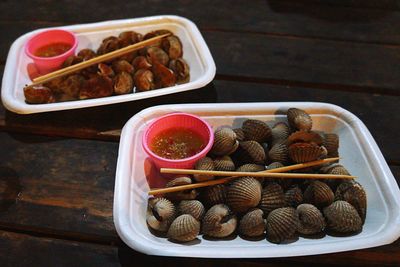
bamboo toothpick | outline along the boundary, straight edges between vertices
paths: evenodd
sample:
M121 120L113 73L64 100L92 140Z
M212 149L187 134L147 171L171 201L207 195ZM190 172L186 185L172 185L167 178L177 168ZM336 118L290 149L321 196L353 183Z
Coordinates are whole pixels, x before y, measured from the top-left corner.
M213 180L192 184L180 186L172 187L157 189L151 189L148 194L150 195L154 195L174 192L204 187L220 184L226 183L240 176L230 176L232 177L220 178L222 179ZM299 169L319 165L330 162L334 161L339 160L339 156L335 158L330 158L304 163L272 169L259 172L251 172L249 176L254 176L254 174L261 173L278 174L276 173L282 172ZM318 176L319 179L328 178L326 175L320 174ZM302 176L297 178L305 178L303 174L298 174ZM340 178L346 179L341 175ZM236 174L238 172L230 172ZM161 169L162 172L166 169ZM170 170L176 170L175 168ZM350 180L352 178L346 178ZM350 176L351 177L355 176ZM295 177L290 177L293 178Z
M118 57L130 52L137 50L154 43L165 37L169 36L171 34L169 33L160 35L125 47L102 55L80 63L61 69L33 79L33 83L30 84L31 86L41 84L49 81L53 79L67 75L77 71L102 62Z

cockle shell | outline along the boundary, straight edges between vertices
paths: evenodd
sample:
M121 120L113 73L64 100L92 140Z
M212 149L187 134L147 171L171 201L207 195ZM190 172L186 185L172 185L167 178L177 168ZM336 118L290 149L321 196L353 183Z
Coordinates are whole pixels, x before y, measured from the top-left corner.
M271 211L267 217L267 239L274 243L281 243L287 241L296 237L297 230L299 226L299 222L298 215L295 209L291 207L285 207L283 208L279 208Z
M279 122L275 124L271 130L272 138L271 144L273 145L275 144L286 140L290 134L290 129L288 125L286 123L282 122Z
M187 242L195 239L199 233L200 231L200 222L197 220L192 216L188 214L183 214L178 217L174 220L170 226L168 231L167 236L172 239L181 242Z
M224 127L219 129L215 131L214 136L214 143L212 148L210 152L211 153L217 156L221 156L228 155L234 152L238 148L239 144L237 140L236 134L232 129Z
M215 170L215 165L213 160L209 157L204 157L202 158L196 162L195 167L196 170L206 170L211 171ZM215 178L214 177L213 175L195 174L193 176L194 180L198 182L210 180Z
M322 146L312 143L293 143L295 144L291 144L288 148L288 152L290 159L296 163L301 163L313 161L323 157L324 156L326 156L326 149Z
M263 211L260 209L254 209L245 214L240 221L238 229L239 233L245 236L252 237L256 237L261 235L265 232L266 226L266 220L263 216Z
M220 171L234 171L235 169L235 165L230 156L224 156L222 157L218 157L214 159L214 162L215 170Z
M265 169L264 165L261 165L249 163L247 164L245 164L236 169L237 172L259 172L265 170Z
M284 163L283 165L281 162L274 162L270 163L267 167L267 171L268 170L279 168L284 167Z
M340 154L338 153L339 143L339 138L337 134L331 133L325 133L323 136L323 143L322 145L326 148L328 153L328 157L336 157Z
M346 182L342 182L337 188L335 194L335 200L343 200L347 202L353 206L357 211L361 218L363 223L365 222L366 215L367 209L367 196L365 191L361 184L355 181L350 181Z
M223 184L217 184L219 185L210 186L205 188L201 193L202 201L208 206L212 206L218 204L222 204L226 202L226 196L227 188L228 187Z
M236 133L237 140L240 141L244 141L245 139L245 134L242 128L236 128L232 130Z
M196 200L183 200L179 203L178 208L179 215L180 214L188 214L192 215L195 219L201 221L202 217L204 216L205 210L204 206L203 205L200 201Z
M296 209L298 213L299 217L300 224L298 230L299 233L307 235L310 235L319 233L323 231L326 225L325 220L321 212L314 205L308 204L301 204Z
M171 224L175 217L176 211L175 207L173 203L167 199L163 198L152 198L148 200L148 204L146 220L147 224L154 230L162 232L166 232Z
M174 200L188 200L195 199L197 196L197 191L194 189L190 190L186 190L177 192L168 193L164 195L169 199ZM171 187L183 185L187 185L192 183L191 179L188 177L178 177L168 182L165 187Z
M223 204L217 204L210 208L206 213L203 218L202 223L202 230L204 234L213 237L218 237L220 238L228 236L234 232L236 228L237 224L237 219L235 215L231 213L229 207Z
M330 187L325 183L324 182L316 181L312 181L305 190L304 193L303 198L304 196L304 202L307 203L312 204L319 208L328 206L329 205L334 201L334 194Z
M293 186L292 188L288 189L285 193L285 200L288 205L293 207L295 208L300 204L303 202L303 194L301 190L298 186Z
M259 204L261 197L261 192L262 188L260 182L254 178L250 177L242 177L244 178L239 178L233 181L232 183L228 188L227 193L227 197L226 201L230 208L235 212L245 212L249 209L255 207Z
M266 156L265 152L263 148L258 142L254 141L242 141L244 142L240 142L240 148L238 152L239 154L238 156L240 161L243 163L265 164L266 160Z
M264 122L260 120L249 119L245 121L244 121L242 125L242 128L245 135L246 140L250 140L255 141L260 143L269 141L272 135L270 127Z
M323 167L318 171L321 173L331 174L344 175L351 175L347 169L341 165L339 164L332 164ZM325 181L331 188L331 189L335 191L338 185L343 182L348 181L347 179L328 179Z
M289 159L288 152L288 148L286 144L287 143L275 143L271 148L268 154L270 161L275 162L280 162L283 164L287 163Z
M309 114L307 113L303 110L296 108L289 108L287 112L287 117L289 125L294 129L307 131L311 130L312 126L312 120Z
M322 145L323 141L323 139L320 134L316 133L318 132L308 131L309 132L303 131L297 131L293 133L288 137L287 142L289 146L294 143L313 143L318 145Z
M265 214L269 214L272 210L286 206L285 197L282 187L279 184L275 183L270 183L262 190L261 199L260 203L259 208L263 210Z
M356 209L352 205L345 201L338 200L323 209L324 216L325 216L328 228L334 231L342 233L346 233L357 232L362 229L362 221Z

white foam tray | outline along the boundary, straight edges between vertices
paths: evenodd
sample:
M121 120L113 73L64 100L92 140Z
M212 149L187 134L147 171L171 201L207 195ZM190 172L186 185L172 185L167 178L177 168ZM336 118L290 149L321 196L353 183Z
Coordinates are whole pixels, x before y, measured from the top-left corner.
M228 258L247 258L280 257L321 254L360 249L388 244L396 240L400 235L400 192L395 180L378 147L367 128L356 116L342 108L331 104L311 102L278 102L276 103L241 103L219 104L194 104L157 106L146 109L131 118L124 127L121 136L116 174L114 204L114 222L121 239L132 248L141 252L152 255L195 257ZM366 221L360 234L347 237L336 237L327 235L321 239L314 239L300 238L294 243L279 245L268 242L264 239L259 241L250 241L237 237L233 240L212 241L203 239L200 235L196 241L180 244L171 242L165 238L157 237L150 233L146 224L145 217L149 186L147 179L152 180L155 174L141 145L141 137L146 126L155 118L167 113L179 111L197 114L212 124L213 128L223 125L239 127L246 118L254 118L267 121L270 125L277 121L286 121L286 116L282 113L292 106L303 109L312 115L313 123L313 130L319 130L338 134L340 139L339 153L342 158L341 163L349 170L351 174L356 176L367 192L368 204Z
M190 82L185 84L144 92L115 96L84 100L34 105L25 103L25 98L23 92L23 87L27 84L31 83L26 68L27 64L33 62L24 54L24 46L27 40L32 36L43 29L36 30L28 33L18 38L12 45L8 55L3 77L1 95L4 106L11 111L18 113L24 114L89 107L137 100L196 89L203 87L207 84L214 78L216 69L214 61L208 48L201 34L195 24L189 20L183 17L168 15L158 16L140 18L108 21L96 23L67 26L56 28L66 29L76 33L79 43L76 51L86 48L97 49L103 39L111 35L117 36L120 32L124 31L133 30L143 34L155 30L162 29L166 29L171 31L181 39L183 46L183 57L188 63L190 67Z

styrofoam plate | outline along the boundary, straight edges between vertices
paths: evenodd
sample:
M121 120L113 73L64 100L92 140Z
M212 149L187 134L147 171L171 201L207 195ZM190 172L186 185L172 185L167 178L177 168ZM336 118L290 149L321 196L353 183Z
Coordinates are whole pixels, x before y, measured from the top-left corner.
M154 255L196 257L229 258L280 257L320 254L359 249L383 245L395 241L400 235L400 191L390 170L373 138L366 127L356 116L340 107L331 104L311 102L279 102L273 103L190 104L158 106L146 109L131 118L124 127L121 135L115 185L114 206L114 222L121 239L132 248L144 253ZM147 124L155 118L168 113L178 111L192 113L200 116L212 124L214 128L224 125L239 127L246 118L266 120L270 126L277 121L286 121L285 111L292 106L306 110L313 118L313 130L339 134L341 163L354 175L366 190L368 201L367 216L362 232L357 235L345 237L326 236L320 239L309 239L301 237L294 243L277 245L264 240L254 241L244 240L238 236L232 240L213 241L204 239L200 236L194 241L182 244L174 243L165 238L157 237L150 233L146 224L145 217L149 187L148 180L152 182L157 175L141 146L141 137Z
M27 57L24 52L24 46L27 40L32 36L43 29L36 30L28 33L18 38L12 45L8 55L3 78L1 95L4 106L11 111L23 114L80 108L111 104L142 99L191 90L203 87L207 84L214 78L216 69L214 61L208 48L201 34L195 24L189 20L178 16L166 15L131 19L107 21L97 23L66 26L56 28L66 29L76 33L79 43L76 51L86 48L97 49L103 39L111 35L116 36L123 31L133 30L143 34L155 30L162 29L166 29L171 31L181 39L183 46L183 57L188 63L190 67L190 82L183 84L151 91L92 99L71 101L46 104L26 104L23 92L23 87L31 82L28 75L27 65L33 61Z

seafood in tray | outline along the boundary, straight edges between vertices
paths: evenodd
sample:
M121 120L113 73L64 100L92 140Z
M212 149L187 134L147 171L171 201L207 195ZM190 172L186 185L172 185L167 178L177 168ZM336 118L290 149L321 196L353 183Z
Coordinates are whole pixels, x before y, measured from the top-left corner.
M305 237L322 238L326 234L354 235L360 232L365 221L367 209L367 195L362 185L355 180L341 179L319 179L298 179L276 178L272 179L251 177L239 177L228 184L220 184L204 188L168 193L161 197L149 198L146 222L151 229L160 235L164 234L173 241L186 242L196 239L199 234L203 234L206 238L228 238L233 235L237 234L244 238L264 238L273 243L285 243L297 241L299 235ZM287 112L287 122L279 122L271 127L264 120L250 119L245 120L240 128L224 127L215 130L214 144L207 156L196 162L195 169L213 171L237 171L255 172L282 167L286 165L309 162L325 158L338 156L339 138L335 133L312 131L312 118L303 110L296 108L289 108ZM303 173L351 175L342 164L332 163L298 170ZM167 183L166 187L189 184L218 178L210 175L196 175L176 178Z

